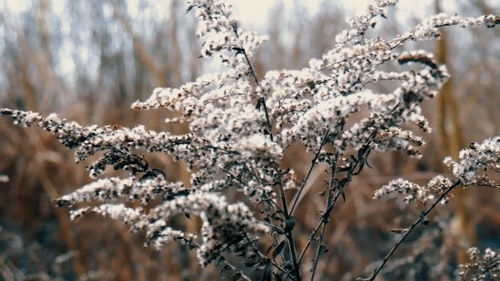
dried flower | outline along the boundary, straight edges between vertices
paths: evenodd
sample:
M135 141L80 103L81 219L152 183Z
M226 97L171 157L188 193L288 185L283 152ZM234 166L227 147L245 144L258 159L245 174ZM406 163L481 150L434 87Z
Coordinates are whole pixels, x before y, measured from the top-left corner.
M467 264L460 265L459 274L460 280L481 281L496 280L500 280L500 251L494 251L489 248L485 249L485 250L482 256L478 248L474 247L468 250L471 262Z
M302 196L295 196L290 203L284 190L299 189L298 194L304 190L305 183L296 182L294 171L282 169L281 163L284 151L295 142L300 142L315 156L310 165L311 172L318 164L327 165L332 177L329 184L329 191L334 190L345 199L344 188L367 165L371 151L402 151L414 157L421 157L422 138L407 127L411 123L425 133L432 131L420 107L423 100L434 98L449 75L445 67L438 64L430 53L420 51L399 53L398 48L408 41L420 41L439 37L438 27L453 25L485 25L490 28L499 22L498 17L486 16L465 19L441 14L426 20L420 25L392 39L368 38L366 31L372 28L380 17L385 18L384 7L397 4L395 0L378 0L361 15L348 20L350 28L337 35L334 47L319 58L312 58L304 69L269 71L259 80L251 64L252 54L267 38L244 30L233 16L230 5L221 0L188 0L188 10L192 10L199 22L197 34L202 41L201 57L218 57L226 68L219 73L207 74L178 88L156 88L147 100L133 102L132 108L140 110L166 109L180 112L182 116L172 121L189 122L190 133L177 135L167 132L148 130L141 125L132 128L109 126L85 126L59 118L55 113L45 117L33 112L0 108L0 115L10 115L16 124L27 126L36 125L55 135L64 146L75 150L76 163L93 156L97 159L86 168L95 181L57 199L57 205L75 207L97 201L97 205L84 206L70 212L73 219L92 211L130 224L131 230L146 232L146 244L159 248L170 241L177 241L196 249L201 266L223 262L226 254L236 254L243 257L244 263L258 269L273 269L272 274L283 279L300 279L300 269L288 270L289 265L298 266L283 256L285 266L273 264L260 250L258 234L278 236L271 246L273 258L285 252L287 242L291 259L297 261L292 232L296 221L292 215ZM499 170L500 136L472 145L462 151L458 163L448 158L444 162L452 169L455 180L438 175L423 186L401 179L393 180L373 193L375 199L393 193L403 194L405 203L448 202L448 191L458 185L493 184L482 171ZM191 173L189 188L178 182L169 182L162 171L151 167L139 151L168 154L176 160L183 160ZM199 232L191 233L168 226L169 219L179 214L198 217L202 222ZM373 84L388 80L395 82L398 86L391 92L374 92ZM101 178L109 166L129 173L126 177ZM385 71L381 66L389 62L407 64L411 70ZM231 203L225 194L230 188L242 196L240 201ZM145 208L155 197L159 204ZM328 213L333 209L333 204L326 207ZM310 239L320 232L317 228ZM143 204L129 204L126 200Z

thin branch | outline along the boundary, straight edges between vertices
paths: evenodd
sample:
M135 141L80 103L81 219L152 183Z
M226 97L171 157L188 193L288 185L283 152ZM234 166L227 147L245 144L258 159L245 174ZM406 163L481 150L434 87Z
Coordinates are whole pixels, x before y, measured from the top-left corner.
M272 127L269 115L269 111L265 102L265 98L260 96L257 102L257 108L263 107L264 113L265 113L266 121L267 132L272 142L273 140ZM258 84L259 86L259 81L257 77L254 69L252 63L251 63L246 51L244 48L236 48L237 54L239 53L243 55L249 67L249 73L252 77L257 86ZM237 24L235 22L232 26L233 31L235 34L238 39L239 37Z
M292 200L292 205L290 213L293 214L296 208L297 207L301 197L301 194L304 190L304 188L310 177L314 168L319 157L324 146L327 142L329 134L330 134L330 130L327 130L321 141L320 145L317 150L311 162L311 164L307 173L306 176L302 182L301 186L297 192Z
M337 168L337 163L339 154L340 153L336 152L334 161L331 167L331 173L328 191L328 196L326 204L327 209L321 219L321 232L319 238L315 256L313 262L312 273L310 281L313 281L315 276L320 256L324 252L323 245L326 231L326 227L329 221L330 217L331 210L333 209L334 204L331 203L336 202L333 199L334 185L336 185L335 175ZM337 193L337 199L340 194L340 192Z
M454 188L460 184L460 180L457 180L442 194L439 197L428 209L424 211L420 214L418 219L408 228L408 230L393 247L384 258L382 262L375 270L370 277L366 278L358 278L355 280L366 281L373 281L380 272L390 258L399 247L407 238L418 225L424 221L426 217Z

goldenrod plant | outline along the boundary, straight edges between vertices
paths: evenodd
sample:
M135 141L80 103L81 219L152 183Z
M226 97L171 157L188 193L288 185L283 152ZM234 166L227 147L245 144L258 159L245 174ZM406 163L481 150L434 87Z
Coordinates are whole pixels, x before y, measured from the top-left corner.
M384 10L396 4L396 0L378 0L368 6L364 14L348 19L350 28L337 35L333 48L320 57L311 59L305 68L297 70L272 70L259 77L251 61L258 47L269 39L244 29L233 15L230 4L220 0L188 0L188 11L198 19L197 35L202 41L200 57L218 59L223 67L223 71L202 76L177 88L156 88L148 99L132 103L133 110L171 110L182 114L164 122L189 124L189 133L182 134L149 130L143 124L135 127L84 125L63 119L54 113L46 117L34 112L2 108L0 113L23 127L38 126L55 135L64 146L74 150L76 163L92 160L87 169L93 182L55 200L56 206L70 208L71 218L76 219L92 212L111 217L128 225L131 231L145 233L145 244L161 250L166 243L179 242L195 250L201 267L212 264L218 267L223 275L235 280L318 280L318 264L328 249L327 228L339 204L349 200L349 189L363 186L352 187L353 179L372 166L370 159L376 153L400 151L416 158L422 157L421 148L426 142L416 131L431 133L431 127L421 108L422 101L436 97L449 75L445 66L438 64L431 53L421 50L402 52L400 47L412 41L435 40L440 36L438 28L450 26L484 26L491 29L500 23L500 17L493 15L465 18L441 14L431 17L404 33L388 38L372 35L371 29L380 21L390 20ZM398 177L376 190L372 198L380 200L391 194L402 195L404 203L417 205L422 210L411 225L393 232L400 235L389 252L359 279L376 280L400 245L420 226L429 224L429 213L448 202L454 189L478 186L500 187L489 175L500 170L500 136L495 136L462 149L459 159L445 158L444 163L450 168L451 176L437 175L424 186ZM309 212L300 205L317 169L325 170L327 175L318 198L323 205L308 239L300 243L296 236L297 212ZM483 258L473 249L473 264L464 266L460 275L467 280L498 280L498 253L488 249ZM185 163L190 175L189 183L169 181L162 168L148 164L146 154L166 154ZM284 151L299 142L313 156L304 179L298 180L293 169L282 167ZM179 214L187 220L200 219L199 229L178 229L168 222ZM389 81L396 85L391 92L376 92L374 86ZM108 177L109 167L126 173ZM399 71L388 71L382 66L395 63Z

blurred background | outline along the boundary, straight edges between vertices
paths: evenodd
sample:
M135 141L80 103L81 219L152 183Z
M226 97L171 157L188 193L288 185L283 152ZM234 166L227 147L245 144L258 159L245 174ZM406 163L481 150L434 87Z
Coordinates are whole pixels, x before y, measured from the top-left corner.
M173 0L156 1L138 0L50 0L14 1L0 0L0 107L37 111L45 115L55 112L65 118L87 124L133 126L143 124L152 129L183 133L188 127L168 125L162 121L172 112L136 112L128 108L133 101L147 98L155 87L176 87L214 69L215 63L197 58L200 42L195 35L196 23L192 14L186 14L185 1ZM9 118L0 118L0 175L8 176L9 181L0 181L0 280L217 280L217 268L200 269L194 255L182 246L172 244L159 251L143 247L141 234L129 234L127 227L110 219L91 215L75 222L69 221L68 210L55 208L54 199L90 181L83 164L75 165L73 155L52 136L38 129L27 129L14 126ZM403 206L396 200L371 200L373 190L398 175L422 183L441 172L448 173L440 163L445 155L457 156L460 147L500 133L500 80L500 28L475 27L469 29L447 28L440 41L406 44L408 50L423 48L434 53L439 61L447 64L452 77L438 98L425 104L425 111L434 129L433 133L425 136L427 142L423 159L417 161L399 153L376 154L372 161L373 169L365 169L345 193L349 199L334 211L327 241L329 250L319 267L319 280L351 280L372 269L372 262L382 258L398 238L390 229L409 226L424 206ZM380 280L455 280L458 263L468 261L463 251L472 245L500 249L500 197L495 189L479 188L457 190L448 206L439 208L431 217L429 227L420 230L399 250ZM237 12L242 18L244 27L269 35L270 40L261 47L252 61L260 78L269 70L286 68L299 69L305 66L310 58L319 57L333 46L335 35L346 27L345 18L361 11L367 1L277 0L273 1L235 1ZM498 1L431 1L406 1L402 7L392 9L370 35L388 38L403 32L426 16L439 12L469 16L500 13ZM298 214L298 245L304 245L318 217L322 199L313 190L302 202L305 211ZM182 166L165 155L150 155L149 162L166 171L171 180L186 180L187 175ZM300 145L294 145L287 153L282 165L294 167L302 178L312 156L303 152ZM317 191L321 190L322 177L317 176ZM387 65L387 69L397 69L398 65ZM376 90L385 91L381 84Z

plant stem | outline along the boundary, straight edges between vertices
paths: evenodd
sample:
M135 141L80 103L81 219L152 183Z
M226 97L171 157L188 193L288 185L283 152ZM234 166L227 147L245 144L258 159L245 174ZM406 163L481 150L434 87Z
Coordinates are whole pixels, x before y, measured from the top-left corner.
M326 205L326 209L324 214L321 219L321 230L318 242L318 246L317 246L312 269L311 281L313 281L316 274L316 272L319 261L320 256L323 252L323 246L326 229L328 223L330 218L331 211L333 208L333 204L331 204L337 200L333 200L334 185L336 184L335 177L337 166L338 157L339 153L337 152L333 163L331 166L331 173L328 191L328 195ZM337 197L337 199L340 194L340 190Z
M420 214L418 219L408 228L408 230L400 239L388 253L384 258L382 262L375 270L370 277L364 279L359 277L357 280L366 281L373 281L380 272L390 258L399 247L414 229L421 223L425 220L425 218L447 195L449 193L457 186L460 184L460 180L457 180L442 194L439 197L428 209L424 211Z

